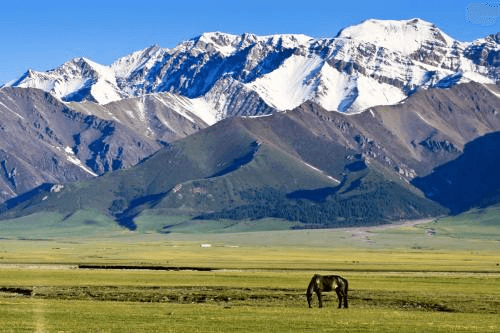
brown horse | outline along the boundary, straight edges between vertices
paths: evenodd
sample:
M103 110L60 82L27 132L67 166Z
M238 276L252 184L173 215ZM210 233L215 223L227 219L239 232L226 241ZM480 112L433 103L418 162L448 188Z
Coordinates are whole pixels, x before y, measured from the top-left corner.
M347 298L348 290L348 281L344 278L340 276L336 275L330 275L322 276L324 275L315 274L312 278L307 289L306 295L309 307L312 308L311 303L313 291L317 295L320 309L323 306L321 292L329 292L335 290L339 301L338 308L341 308L343 302L344 308L348 308Z

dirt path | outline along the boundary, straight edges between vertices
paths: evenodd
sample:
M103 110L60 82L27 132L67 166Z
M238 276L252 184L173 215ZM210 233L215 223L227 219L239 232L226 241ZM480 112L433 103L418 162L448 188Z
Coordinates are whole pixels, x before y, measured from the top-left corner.
M368 237L373 235L373 232L380 231L388 229L404 227L413 226L420 224L432 222L435 218L428 218L430 219L425 219L408 221L400 223L395 223L366 227L358 227L342 228L338 229L346 232L351 234L353 239L358 239L370 243L374 242Z
M41 269L52 270L73 269L78 269L78 265L60 264L0 264L0 269L37 269L37 270Z

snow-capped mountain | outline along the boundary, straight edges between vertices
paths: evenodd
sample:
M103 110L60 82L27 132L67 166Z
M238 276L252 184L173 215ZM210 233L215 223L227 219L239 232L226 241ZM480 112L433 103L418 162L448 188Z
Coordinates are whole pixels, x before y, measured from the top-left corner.
M74 59L53 70L44 73L29 71L16 81L6 84L10 86L40 88L65 101L77 101L88 100L103 104L126 98L167 91L191 99L199 99L210 106L199 112L211 114L198 116L217 120L236 115L254 115L292 109L307 101L314 101L327 110L351 113L361 111L376 105L386 105L398 103L418 89L449 87L460 82L494 83L500 79L500 34L493 35L471 42L461 42L453 39L431 23L418 19L397 21L387 20L368 20L340 31L336 37L319 39L301 35L281 35L259 36L252 34L234 35L217 32L204 34L168 50L156 45L120 58L109 66L102 66L84 58Z
M46 72L39 72L30 70L15 82L6 84L7 86L42 89L50 93L64 101L79 101L88 100L101 103L106 103L119 100L126 96L117 88L115 73L110 67L101 65L85 58L79 58L71 60L54 70Z
M441 214L443 208L421 197L421 190L429 198L456 212L487 202L496 202L500 184L496 175L498 135L500 128L500 48L500 33L470 42L458 42L429 22L414 19L402 21L369 20L340 31L336 37L319 39L301 35L270 35L207 33L167 50L156 45L120 58L107 67L84 58L74 59L49 72L30 71L0 89L0 200L7 200L0 207L0 215L18 217L41 210L54 211L69 216L81 209L93 209L117 220L120 225L132 228L134 217L143 210L155 209L158 214L175 211L179 215L200 213L204 219L265 216L276 217L273 212L310 212L308 219L323 215L323 221L359 222L367 206L373 219L394 220ZM474 193L461 202L454 195L460 193ZM353 214L360 197L364 208ZM378 202L385 206L381 216ZM70 186L69 181L83 181Z

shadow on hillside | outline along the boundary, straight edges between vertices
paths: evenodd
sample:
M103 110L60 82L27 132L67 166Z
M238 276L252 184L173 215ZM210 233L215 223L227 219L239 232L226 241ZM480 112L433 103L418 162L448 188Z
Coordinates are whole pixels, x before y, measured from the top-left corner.
M475 206L487 206L495 203L500 202L500 132L495 132L483 136L465 145L464 152L458 158L440 166L427 176L415 178L412 182L412 184L422 190L429 199L433 200L450 209L453 214L457 214L467 210Z
M6 201L2 204L0 206L0 213L1 213L12 208L17 206L24 202L25 202L36 196L40 193L45 192L49 192L50 190L54 185L55 184L49 183L45 183L33 189L13 198Z

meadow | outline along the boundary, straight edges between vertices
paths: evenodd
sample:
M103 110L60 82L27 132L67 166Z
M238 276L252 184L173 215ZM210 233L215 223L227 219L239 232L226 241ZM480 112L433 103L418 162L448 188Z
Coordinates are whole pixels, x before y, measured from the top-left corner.
M308 331L333 332L500 332L500 253L498 229L492 227L494 214L479 212L473 216L402 225L392 228L374 228L264 231L204 234L190 233L136 233L114 230L96 235L67 235L30 237L21 230L16 234L6 232L0 242L0 332L257 332L301 332ZM325 307L320 309L314 296L314 309L307 308L305 290L313 273L340 274L349 280L349 309L338 309L336 295L331 293L325 294Z

